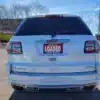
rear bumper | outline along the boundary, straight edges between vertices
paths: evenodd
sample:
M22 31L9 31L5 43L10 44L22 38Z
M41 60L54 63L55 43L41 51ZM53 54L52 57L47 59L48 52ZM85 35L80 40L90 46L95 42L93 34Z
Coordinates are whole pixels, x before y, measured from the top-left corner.
M39 88L67 88L80 87L84 86L95 85L97 82L97 75L95 72L94 74L86 75L88 74L84 75L79 75L63 76L26 76L22 75L24 76L20 75L9 75L9 80L10 84L24 87L28 87Z

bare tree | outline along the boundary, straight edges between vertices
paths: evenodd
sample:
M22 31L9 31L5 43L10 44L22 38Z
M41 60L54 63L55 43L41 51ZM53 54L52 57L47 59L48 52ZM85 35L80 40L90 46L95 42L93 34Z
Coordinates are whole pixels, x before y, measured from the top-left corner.
M0 6L0 19L2 19L7 18L5 19L10 18L14 18L15 19L27 17L39 14L45 14L49 12L49 9L46 7L42 5L38 2L31 2L31 3L24 5L23 5L19 3L12 4L9 8L7 6L3 5Z
M3 16L2 15L2 11L3 7L1 5L0 8L0 20Z
M2 5L0 7L0 16L1 20L3 18L8 18L9 17L8 12L6 6Z
M11 16L10 17L15 19L20 17L21 16L22 18L22 13L19 12L21 12L20 5L18 4L13 4L10 9L10 12L9 12Z
M38 14L42 14L50 12L49 11L49 9L42 5L37 2L32 2L32 3L25 5L17 4L13 4L11 8L10 9L10 13L12 14L10 14L12 18L22 18L31 16L35 14L35 15Z
M42 5L38 2L33 2L30 4L31 10L31 11L35 13L36 15L39 14L45 14L49 12L49 9L46 7Z
M27 17L31 16L30 13L31 15L31 10L30 6L26 5L27 6L22 6L22 10L25 17Z

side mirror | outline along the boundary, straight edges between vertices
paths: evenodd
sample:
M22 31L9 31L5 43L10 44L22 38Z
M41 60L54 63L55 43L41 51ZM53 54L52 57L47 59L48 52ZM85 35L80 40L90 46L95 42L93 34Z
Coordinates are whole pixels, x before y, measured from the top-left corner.
M100 42L100 35L96 35L97 40L99 40Z

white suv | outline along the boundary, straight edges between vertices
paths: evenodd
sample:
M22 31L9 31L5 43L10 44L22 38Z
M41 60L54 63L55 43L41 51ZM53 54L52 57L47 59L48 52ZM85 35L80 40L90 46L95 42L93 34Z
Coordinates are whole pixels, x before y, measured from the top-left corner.
M99 63L99 55L98 55L100 48L95 36L93 36L91 32L84 22L79 16L59 15L44 15L42 16L38 16L24 19L18 27L14 35L10 40L7 48L8 56L8 73L9 81L13 88L22 90L25 89L31 89L52 88L66 88L87 87L93 87L96 85L98 78L98 67L100 67L98 61Z

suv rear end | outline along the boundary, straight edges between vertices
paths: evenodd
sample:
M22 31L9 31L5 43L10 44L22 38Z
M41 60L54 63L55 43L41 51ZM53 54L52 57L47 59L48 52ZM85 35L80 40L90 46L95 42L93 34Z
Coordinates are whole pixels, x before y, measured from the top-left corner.
M12 86L15 86L25 88L66 88L81 87L95 85L97 81L97 67L99 47L95 37L93 36L91 32L81 18L77 16L52 15L45 15L47 16L43 16L30 18L23 20L17 29L14 35L11 39L9 43L7 48L8 54L8 73L9 81Z

